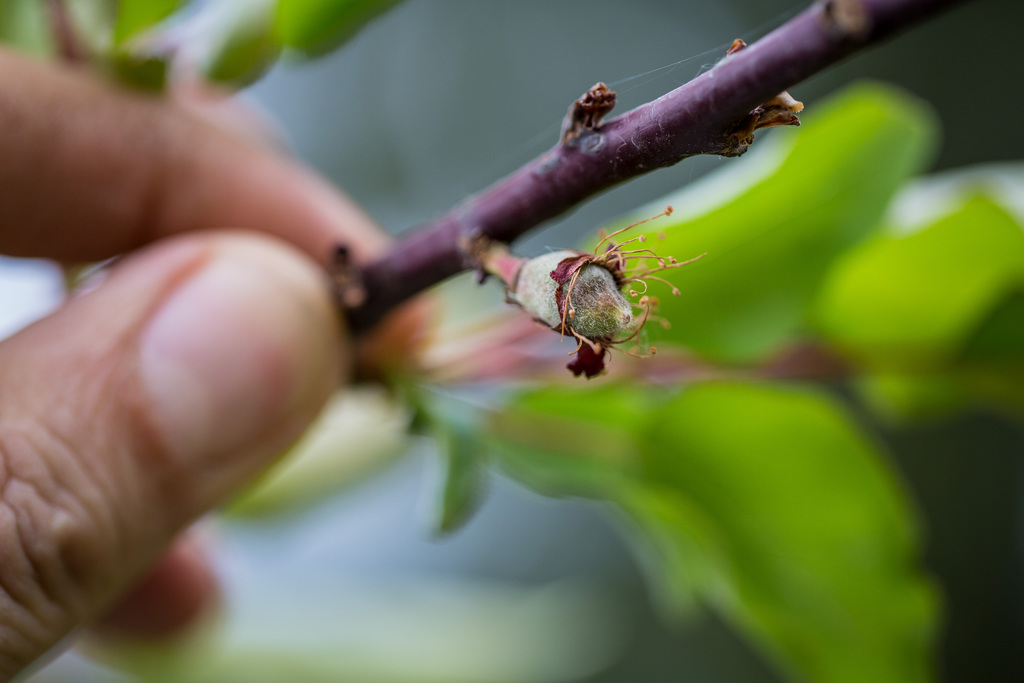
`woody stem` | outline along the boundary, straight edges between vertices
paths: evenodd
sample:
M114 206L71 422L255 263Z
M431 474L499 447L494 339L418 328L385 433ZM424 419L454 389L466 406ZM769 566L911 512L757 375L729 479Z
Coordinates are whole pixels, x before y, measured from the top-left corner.
M738 51L679 88L580 135L572 144L560 144L479 194L469 197L449 212L420 227L379 260L345 277L346 287L359 290L342 297L349 326L356 333L367 330L396 305L439 281L476 265L465 246L479 236L506 243L613 185L698 154L736 156L745 152L750 137L736 134L755 108L808 77L847 56L964 0L821 0L747 48Z

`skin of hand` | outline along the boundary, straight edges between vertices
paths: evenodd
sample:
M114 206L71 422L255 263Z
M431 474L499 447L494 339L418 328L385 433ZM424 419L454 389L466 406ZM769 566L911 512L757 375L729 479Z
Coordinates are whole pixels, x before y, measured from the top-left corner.
M78 263L121 256L98 283L68 300L60 309L0 344L0 681L13 678L77 628L104 624L111 629L156 636L179 630L216 595L214 578L195 546L179 537L191 522L241 489L299 436L350 371L355 351L340 326L321 263L337 242L347 243L357 260L382 251L387 240L360 211L307 170L224 131L169 101L123 91L77 69L44 64L0 50L0 253Z

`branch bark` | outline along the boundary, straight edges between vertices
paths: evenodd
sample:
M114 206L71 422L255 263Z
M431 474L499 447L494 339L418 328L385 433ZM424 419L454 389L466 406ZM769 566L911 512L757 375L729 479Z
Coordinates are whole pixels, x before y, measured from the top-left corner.
M475 266L466 246L480 235L507 244L543 222L561 214L587 198L621 182L699 154L739 156L752 139L749 123L753 111L785 90L856 51L965 0L821 0L752 45L727 56L713 68L667 94L558 145L499 182L418 229L397 244L383 258L358 270L345 262L343 248L336 273L342 309L354 334L364 332L401 302L448 277Z

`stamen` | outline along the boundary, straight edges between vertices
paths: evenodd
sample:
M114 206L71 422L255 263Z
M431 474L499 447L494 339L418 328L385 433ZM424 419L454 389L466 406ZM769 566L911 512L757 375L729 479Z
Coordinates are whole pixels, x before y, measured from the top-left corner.
M701 259L707 255L707 251L697 256L686 261L677 263L676 265L681 266L687 265L695 262Z
M638 336L643 329L650 313L650 308L649 306L645 308L644 316L631 335L623 339L613 341L614 344L621 344L629 341Z
M571 355L577 352L585 342L593 351L598 354L602 353L602 349L600 344L578 333L574 330L570 329L570 331L575 338L579 341L579 343L575 350L568 355Z
M597 253L602 244L611 238L626 231L638 226L654 220L663 216L669 216L672 212L672 207L668 206L663 212L645 219L636 222L607 235L601 237L601 239L594 249L594 253Z
M662 258L651 249L644 248L635 250L617 251L615 256L627 256L635 254L646 254L648 255L642 258L650 258L657 259ZM626 244L625 242L621 244Z

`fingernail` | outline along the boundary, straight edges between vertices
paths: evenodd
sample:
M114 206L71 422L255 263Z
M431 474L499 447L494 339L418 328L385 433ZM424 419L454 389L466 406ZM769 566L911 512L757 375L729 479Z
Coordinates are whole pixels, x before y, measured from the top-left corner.
M151 319L141 338L141 379L151 401L154 421L170 453L185 462L196 464L204 471L216 468L210 458L255 449L265 452L286 447L307 415L311 419L336 382L338 344L336 326L324 284L316 266L288 250L263 240L239 238L239 243L215 252L211 259L172 293ZM256 461L249 466L255 472L262 466Z

